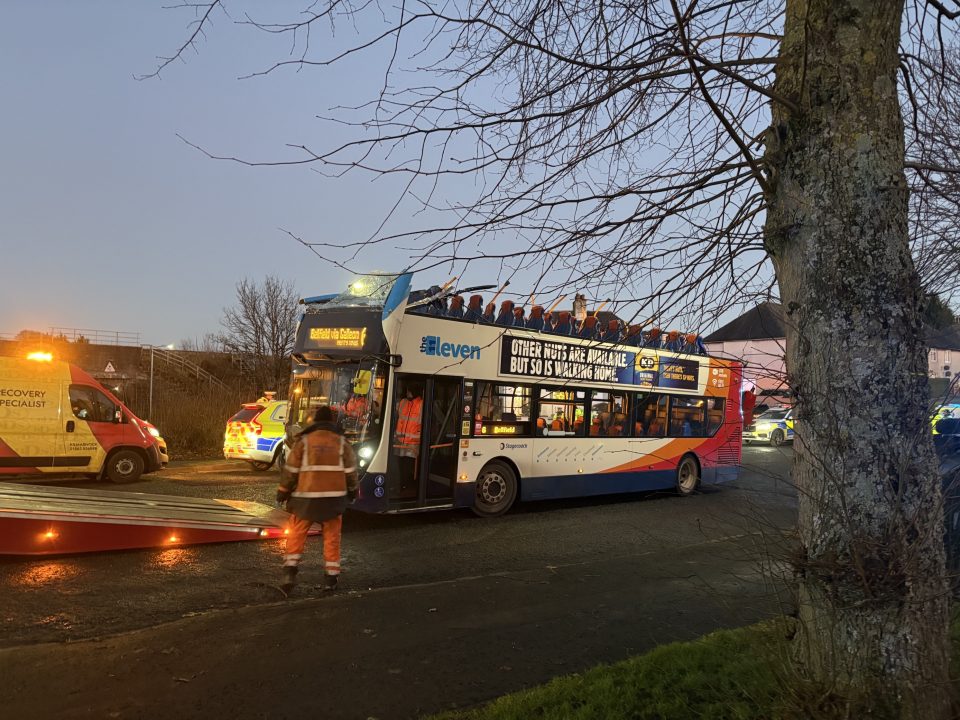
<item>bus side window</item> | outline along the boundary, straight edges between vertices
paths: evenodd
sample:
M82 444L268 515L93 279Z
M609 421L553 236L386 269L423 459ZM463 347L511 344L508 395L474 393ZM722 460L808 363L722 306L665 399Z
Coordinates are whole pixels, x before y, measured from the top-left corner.
M673 396L670 401L669 436L674 437L703 437L704 421L703 423L705 399Z
M634 401L633 428L635 437L663 437L665 426L667 396L654 393L637 393Z
M719 430L723 423L724 413L724 399L720 398L707 398L707 419L706 436L711 437Z

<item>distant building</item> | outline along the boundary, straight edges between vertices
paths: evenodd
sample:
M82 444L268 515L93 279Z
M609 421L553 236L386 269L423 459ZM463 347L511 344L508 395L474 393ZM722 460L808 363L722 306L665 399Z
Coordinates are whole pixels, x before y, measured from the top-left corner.
M783 310L780 304L768 301L758 305L704 338L705 345L712 356L735 358L744 362L744 378L755 385L757 394L785 399L788 394L785 377L785 332L783 320Z
M755 383L759 394L775 395L786 391L784 354L785 350L785 334L783 308L779 303L767 301L751 309L705 338L705 344L712 355L742 359L746 364L744 375L746 379ZM927 332L928 352L928 373L931 378L952 378L960 366L960 325L954 325L942 330L931 330Z
M929 332L927 337L929 346L928 365L930 377L950 378L955 376L960 366L960 325L955 324L942 330Z

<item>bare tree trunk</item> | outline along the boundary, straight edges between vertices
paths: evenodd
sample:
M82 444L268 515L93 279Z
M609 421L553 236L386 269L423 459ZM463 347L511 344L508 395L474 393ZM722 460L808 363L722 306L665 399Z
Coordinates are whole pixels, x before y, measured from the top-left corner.
M800 494L800 553L796 564L799 592L798 660L808 678L885 714L906 718L946 718L951 713L948 674L948 602L943 555L941 491L927 423L926 351L921 318L922 293L909 248L903 126L897 98L898 47L903 0L789 0L775 91L796 107L775 106L764 159L771 183L764 242L774 261L787 317L787 373L797 401L798 419L793 475Z

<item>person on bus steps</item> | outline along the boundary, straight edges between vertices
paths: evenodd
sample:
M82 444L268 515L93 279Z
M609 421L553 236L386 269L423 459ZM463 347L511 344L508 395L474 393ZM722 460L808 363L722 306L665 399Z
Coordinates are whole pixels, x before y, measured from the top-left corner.
M422 402L420 390L414 383L406 386L405 395L398 403L394 450L400 464L400 494L402 498L408 495L416 496L417 490L417 461L420 449Z
M344 409L345 413L348 418L352 418L358 421L366 413L367 407L367 398L365 395L353 394L351 398L348 400Z
M276 501L293 515L286 541L283 572L284 576L282 588L287 595L293 590L309 531L313 523L321 523L325 577L323 589L328 592L336 589L340 572L342 517L348 503L356 497L358 478L356 459L352 447L339 432L330 406L320 406L316 411L314 422L298 436L285 463L285 475L277 490Z

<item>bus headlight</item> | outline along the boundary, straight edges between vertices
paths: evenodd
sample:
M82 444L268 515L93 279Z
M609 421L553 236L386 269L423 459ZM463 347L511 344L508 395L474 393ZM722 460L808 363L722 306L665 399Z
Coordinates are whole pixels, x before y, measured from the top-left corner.
M358 451L358 455L361 459L368 460L371 458L374 452L370 446L362 446Z

